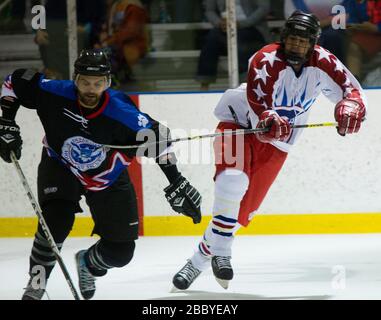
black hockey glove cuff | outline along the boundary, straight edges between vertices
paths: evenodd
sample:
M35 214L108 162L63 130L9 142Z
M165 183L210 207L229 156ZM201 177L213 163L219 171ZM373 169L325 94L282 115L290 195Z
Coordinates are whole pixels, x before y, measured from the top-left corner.
M156 158L156 161L163 172L166 176L168 180L171 184L175 182L181 176L180 172L179 172L176 164L177 162L176 156L173 152L166 154Z
M10 155L13 150L17 159L20 159L21 155L22 144L22 140L20 134L20 130L19 126L14 121L10 120L3 119L5 118L0 117L0 156L5 162L11 163L12 161Z
M0 107L2 111L2 116L4 119L11 120L15 120L16 115L18 110L20 106L19 100L17 98L10 96L5 96L0 98Z
M165 195L173 210L177 212L185 215L192 218L194 224L200 223L201 219L201 202L202 198L198 191L191 185L187 179L182 176L180 176L176 181L164 189Z

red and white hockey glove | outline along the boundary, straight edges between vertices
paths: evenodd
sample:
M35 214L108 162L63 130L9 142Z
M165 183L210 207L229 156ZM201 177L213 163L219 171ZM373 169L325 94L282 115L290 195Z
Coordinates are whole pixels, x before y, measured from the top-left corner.
M365 118L365 108L363 104L354 100L344 99L336 104L334 113L335 119L338 123L337 131L341 136L345 136L347 134L357 133L359 131L362 122Z
M287 140L291 132L291 128L287 118L280 117L276 111L272 110L266 110L260 115L258 125L257 123L257 128L269 128L269 131L265 132L256 133L258 140L264 143L267 143L275 141L283 141Z

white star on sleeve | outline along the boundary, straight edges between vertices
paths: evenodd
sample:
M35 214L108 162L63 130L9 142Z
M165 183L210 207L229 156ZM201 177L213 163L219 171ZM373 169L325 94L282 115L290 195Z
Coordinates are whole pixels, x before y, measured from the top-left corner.
M258 100L259 100L265 96L267 95L263 92L261 87L259 83L258 84L256 89L253 89L253 91L254 91L256 95Z
M261 62L269 62L270 66L273 67L275 61L282 61L276 56L276 52L275 50L270 53L264 52L263 51L264 57L265 58L262 58Z
M338 60L336 60L335 63L335 71L343 72L344 71L344 67L342 63Z
M321 47L320 47L315 50L318 52L319 52L319 56L318 60L326 59L329 62L331 62L331 59L329 55L329 52L324 49Z
M267 77L271 77L270 76L267 71L266 67L266 63L261 69L258 69L254 68L256 75L254 80L261 79L266 86L266 81Z

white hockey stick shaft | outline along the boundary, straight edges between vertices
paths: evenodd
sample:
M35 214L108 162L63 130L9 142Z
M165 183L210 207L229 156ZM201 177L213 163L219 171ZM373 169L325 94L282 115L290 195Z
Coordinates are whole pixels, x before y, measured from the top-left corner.
M119 149L133 149L141 147L146 147L160 143L166 143L168 144L183 141L195 140L197 139L212 138L222 136L234 135L249 134L254 133L265 132L269 130L269 128L254 128L252 129L244 129L232 130L214 133L203 135L183 137L184 138L178 138L169 140L165 140L158 142L145 143L138 145L123 146L113 145L104 145L105 147ZM307 128L326 127L336 127L338 124L335 122L327 122L323 123L319 123L298 125L291 125L291 129Z

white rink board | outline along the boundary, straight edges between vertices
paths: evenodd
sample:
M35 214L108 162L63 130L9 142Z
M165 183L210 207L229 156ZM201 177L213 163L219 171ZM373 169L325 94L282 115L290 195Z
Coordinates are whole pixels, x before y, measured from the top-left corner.
M381 171L379 158L381 154L381 134L377 120L381 118L381 110L378 106L381 99L381 90L366 90L369 104L368 115L360 134L341 138L334 128L317 128L305 129L296 146L292 149L283 169L260 209L260 213L271 214L296 213L337 213L360 212L381 212L381 203L378 199L381 192ZM140 96L140 104L142 111L149 113L152 117L165 122L173 131L174 135L179 136L204 133L195 130L203 129L213 131L217 123L213 115L213 109L222 94L153 94ZM203 211L205 215L211 214L213 195L213 182L214 168L211 150L202 153L206 164L190 164L201 157L195 148L189 154L183 146L187 143L177 143L176 149L179 153L181 171L203 195ZM37 168L40 157L43 132L35 112L21 108L17 117L21 129L24 142L23 149L23 156L20 163L35 193ZM12 164L0 163L0 217L34 216ZM166 178L156 165L143 164L144 214L148 216L177 215L172 212L164 197L163 189L167 184ZM316 101L311 112L310 123L333 121L333 105L323 98ZM212 140L207 139L203 141L206 151ZM200 145L196 142L192 142L193 149ZM187 129L181 133L178 129ZM85 204L81 204L83 208L87 209Z

